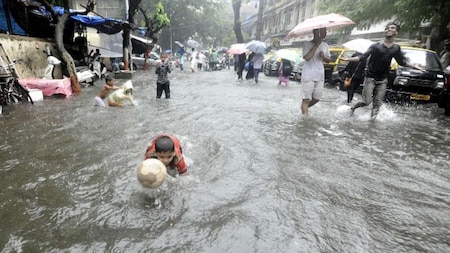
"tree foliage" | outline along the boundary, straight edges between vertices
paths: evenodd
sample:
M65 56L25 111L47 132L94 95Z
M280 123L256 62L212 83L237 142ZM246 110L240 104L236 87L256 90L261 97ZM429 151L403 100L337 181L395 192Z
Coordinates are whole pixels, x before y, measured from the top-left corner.
M231 10L226 8L226 5L220 1L188 0L161 0L160 3L164 8L165 12L170 20L170 24L166 24L157 35L159 43L165 48L169 48L173 45L174 41L185 41L190 38L196 39L207 44L220 44L221 39L231 31L232 20L226 18L231 16ZM142 0L140 7L143 10L156 10L158 7L154 1L146 0ZM144 15L137 14L136 17L136 24L139 26L145 26L146 21Z
M326 0L321 2L320 8L327 13L334 12L342 14L352 19L358 28L368 28L372 25L382 21L396 19L400 20L402 24L402 29L411 30L417 30L423 22L431 22L432 26L437 27L438 40L442 40L450 36L448 27L450 20L450 1L446 0L398 0L394 1L390 0Z

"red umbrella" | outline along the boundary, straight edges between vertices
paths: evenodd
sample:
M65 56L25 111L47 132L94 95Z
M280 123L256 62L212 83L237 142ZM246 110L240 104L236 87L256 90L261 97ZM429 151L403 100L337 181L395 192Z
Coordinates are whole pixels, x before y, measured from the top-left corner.
M307 19L300 23L289 32L285 39L287 39L312 35L312 30L317 28L338 29L346 26L355 24L353 21L346 17L335 13L330 13L332 14L322 15Z
M244 43L238 43L236 44L232 44L228 50L227 51L228 54L232 54L237 55L248 52L249 51L246 47L246 44Z

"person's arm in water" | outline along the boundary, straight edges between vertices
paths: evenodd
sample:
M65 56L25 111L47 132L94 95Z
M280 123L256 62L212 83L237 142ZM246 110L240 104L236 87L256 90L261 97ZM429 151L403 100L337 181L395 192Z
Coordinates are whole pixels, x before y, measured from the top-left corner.
M176 165L178 171L181 176L186 176L188 175L187 166L184 160L184 156L182 155L181 155L179 160L177 164Z

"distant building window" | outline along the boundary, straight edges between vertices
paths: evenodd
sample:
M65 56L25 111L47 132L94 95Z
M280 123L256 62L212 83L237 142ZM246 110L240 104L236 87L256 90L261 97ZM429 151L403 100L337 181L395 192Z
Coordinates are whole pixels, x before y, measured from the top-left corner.
M292 16L291 12L289 12L285 14L285 23L284 21L285 25L290 25L291 23L291 16Z

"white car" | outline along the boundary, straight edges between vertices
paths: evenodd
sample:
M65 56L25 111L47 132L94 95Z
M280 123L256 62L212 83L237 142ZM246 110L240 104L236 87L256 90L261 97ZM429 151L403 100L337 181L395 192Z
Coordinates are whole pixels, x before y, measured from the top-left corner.
M141 70L144 68L145 58L145 54L139 54L141 55L133 56L132 55L133 69ZM156 53L155 52L151 52L149 55L148 60L147 58L148 67L155 67L160 60L160 56Z

